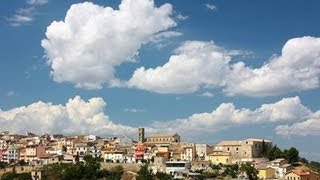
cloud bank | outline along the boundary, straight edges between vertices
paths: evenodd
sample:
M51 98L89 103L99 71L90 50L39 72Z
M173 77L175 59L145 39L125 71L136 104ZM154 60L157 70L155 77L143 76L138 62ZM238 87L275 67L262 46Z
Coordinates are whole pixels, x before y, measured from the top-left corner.
M231 103L223 103L211 112L197 113L185 118L162 122L158 121L143 125L147 129L148 133L173 131L178 133L183 136L192 139L196 139L205 135L212 135L220 131L233 127L250 124L257 125L272 124L275 128L275 133L279 135L287 137L294 136L308 136L319 135L320 129L320 111L313 112L302 104L299 97L292 97L290 98L284 98L276 103L265 104L254 110L243 108L237 108ZM109 117L105 112L106 103L101 97L92 98L87 101L83 100L79 95L71 99L64 105L55 105L51 103L39 102L5 111L0 110L0 117L1 131L7 130L22 133L28 131L42 134L45 133L82 134L115 135L128 135L136 138L137 128L122 124L117 124L111 121Z
M238 54L218 46L213 42L199 41L188 41L182 44L169 59L166 64L153 68L140 67L133 73L132 77L128 82L128 86L149 91L160 93L190 93L195 92L201 89L214 88L221 88L228 96L242 95L255 97L272 96L319 88L320 84L320 38L312 37L300 37L291 39L283 46L281 55L271 57L263 66L256 68L252 68L248 66L242 61L236 63L232 63L232 58Z
M171 18L172 12L172 8L171 4L165 4L156 8L153 0L122 0L118 10L110 7L104 7L87 2L72 5L68 11L63 21L54 21L47 27L46 38L42 40L41 44L45 51L51 69L51 74L55 82L67 82L73 84L77 87L92 89L101 89L104 83L112 86L118 84L118 80L115 76L115 68L125 62L133 62L136 55L138 55L138 51L142 45L156 38L172 37L179 34L173 32L169 33L165 33L166 29L176 26L176 22Z
M86 134L93 133L101 135L120 135L127 134L132 135L136 130L135 128L128 126L113 123L105 113L106 102L101 98L92 98L87 101L83 100L80 96L76 96L76 97L69 99L65 105L53 105L52 103L38 102L25 106L19 107L6 111L0 111L0 125L1 123L0 131L8 130L14 132L19 132L21 133L29 131L42 134L47 133L52 133L75 134L79 133Z

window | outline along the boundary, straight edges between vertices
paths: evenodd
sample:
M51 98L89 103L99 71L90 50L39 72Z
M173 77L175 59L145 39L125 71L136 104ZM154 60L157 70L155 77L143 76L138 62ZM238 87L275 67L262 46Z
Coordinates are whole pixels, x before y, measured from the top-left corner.
M231 148L227 148L227 151L231 150L229 149Z
M238 151L238 148L236 148L236 151Z

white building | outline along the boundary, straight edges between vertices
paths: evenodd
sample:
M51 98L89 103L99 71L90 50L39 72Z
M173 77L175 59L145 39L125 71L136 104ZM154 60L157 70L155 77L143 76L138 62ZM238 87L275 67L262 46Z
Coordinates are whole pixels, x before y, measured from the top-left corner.
M212 153L213 152L213 148L207 144L196 144L196 153L198 160L205 160L207 155Z
M174 176L174 178L183 178L183 174L187 174L190 170L191 166L190 162L184 161L167 161L166 164L166 173Z
M191 161L195 160L195 150L194 146L190 146L192 147L187 147L183 148L183 150L181 154L181 160L187 161Z
M14 162L19 160L20 158L20 154L19 147L17 146L12 145L14 146L9 146L7 150L7 162Z
M109 160L110 160L114 163L122 163L126 161L124 160L127 160L125 155L123 151L117 150L115 151L111 151L105 152L104 156L104 160L107 162Z
M281 179L285 178L285 174L294 168L293 167L293 166L287 163L289 162L283 158L279 158L277 159L276 159L270 162L270 165L267 166L270 167L274 169L275 169L275 176L277 179Z

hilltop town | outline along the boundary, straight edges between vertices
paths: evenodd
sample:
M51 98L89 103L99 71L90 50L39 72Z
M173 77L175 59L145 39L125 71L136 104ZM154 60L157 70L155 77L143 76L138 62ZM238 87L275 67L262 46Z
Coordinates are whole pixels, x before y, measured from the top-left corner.
M222 141L214 145L202 144L186 142L182 142L180 136L176 133L167 133L155 134L146 136L144 128L139 128L137 132L137 141L126 136L120 137L103 137L92 135L87 135L65 136L61 134L46 134L40 136L29 132L24 135L14 134L7 132L0 133L0 161L1 165L0 176L5 177L8 173L23 174L33 179L48 179L45 167L56 164L71 164L88 163L88 156L92 159L99 159L99 169L108 169L122 166L121 174L127 171L126 178L122 175L114 178L131 179L137 179L142 168L148 168L151 174L155 174L162 173L163 177L157 179L205 179L222 177L227 178L242 178L257 179L320 180L319 174L306 166L307 160L299 157L299 152L295 148L291 148L282 152L277 146L273 145L271 140L254 138L230 141ZM248 164L249 170L243 169ZM252 167L252 174L249 174Z

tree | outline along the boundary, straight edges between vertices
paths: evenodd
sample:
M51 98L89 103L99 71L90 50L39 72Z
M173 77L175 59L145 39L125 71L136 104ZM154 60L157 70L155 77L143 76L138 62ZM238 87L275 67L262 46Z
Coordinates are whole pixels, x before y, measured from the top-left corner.
M172 180L173 178L173 176L172 175L161 172L157 172L155 176L155 179L160 180Z
M113 167L110 171L108 177L107 175L107 179L114 180L120 180L124 172L124 170L122 166L120 165Z
M231 165L227 166L226 167L223 173L221 174L224 176L230 176L232 178L237 178L239 173L239 167L236 163L235 165Z
M293 164L299 161L299 152L296 148L292 147L291 147L289 150L285 151L285 156L289 163L292 164Z
M136 179L139 180L152 180L153 178L153 174L151 168L150 170L148 164L143 165L141 166L139 171L138 171Z
M276 146L278 145L276 145L274 146L268 150L267 157L269 160L273 160L279 158L283 158L285 157L281 149Z
M247 163L241 165L240 170L240 171L245 173L248 176L249 180L257 180L258 178L257 173L258 175L258 170L250 163L247 162Z
M267 157L268 153L269 148L270 150L269 145L268 147L264 140L263 139L262 143L261 152L260 152L262 157Z
M6 173L1 176L1 180L30 180L32 179L31 174L32 173L21 173L17 174L16 172L9 172L7 173Z
M63 154L64 153L68 152L67 151L67 148L64 144L62 147Z

